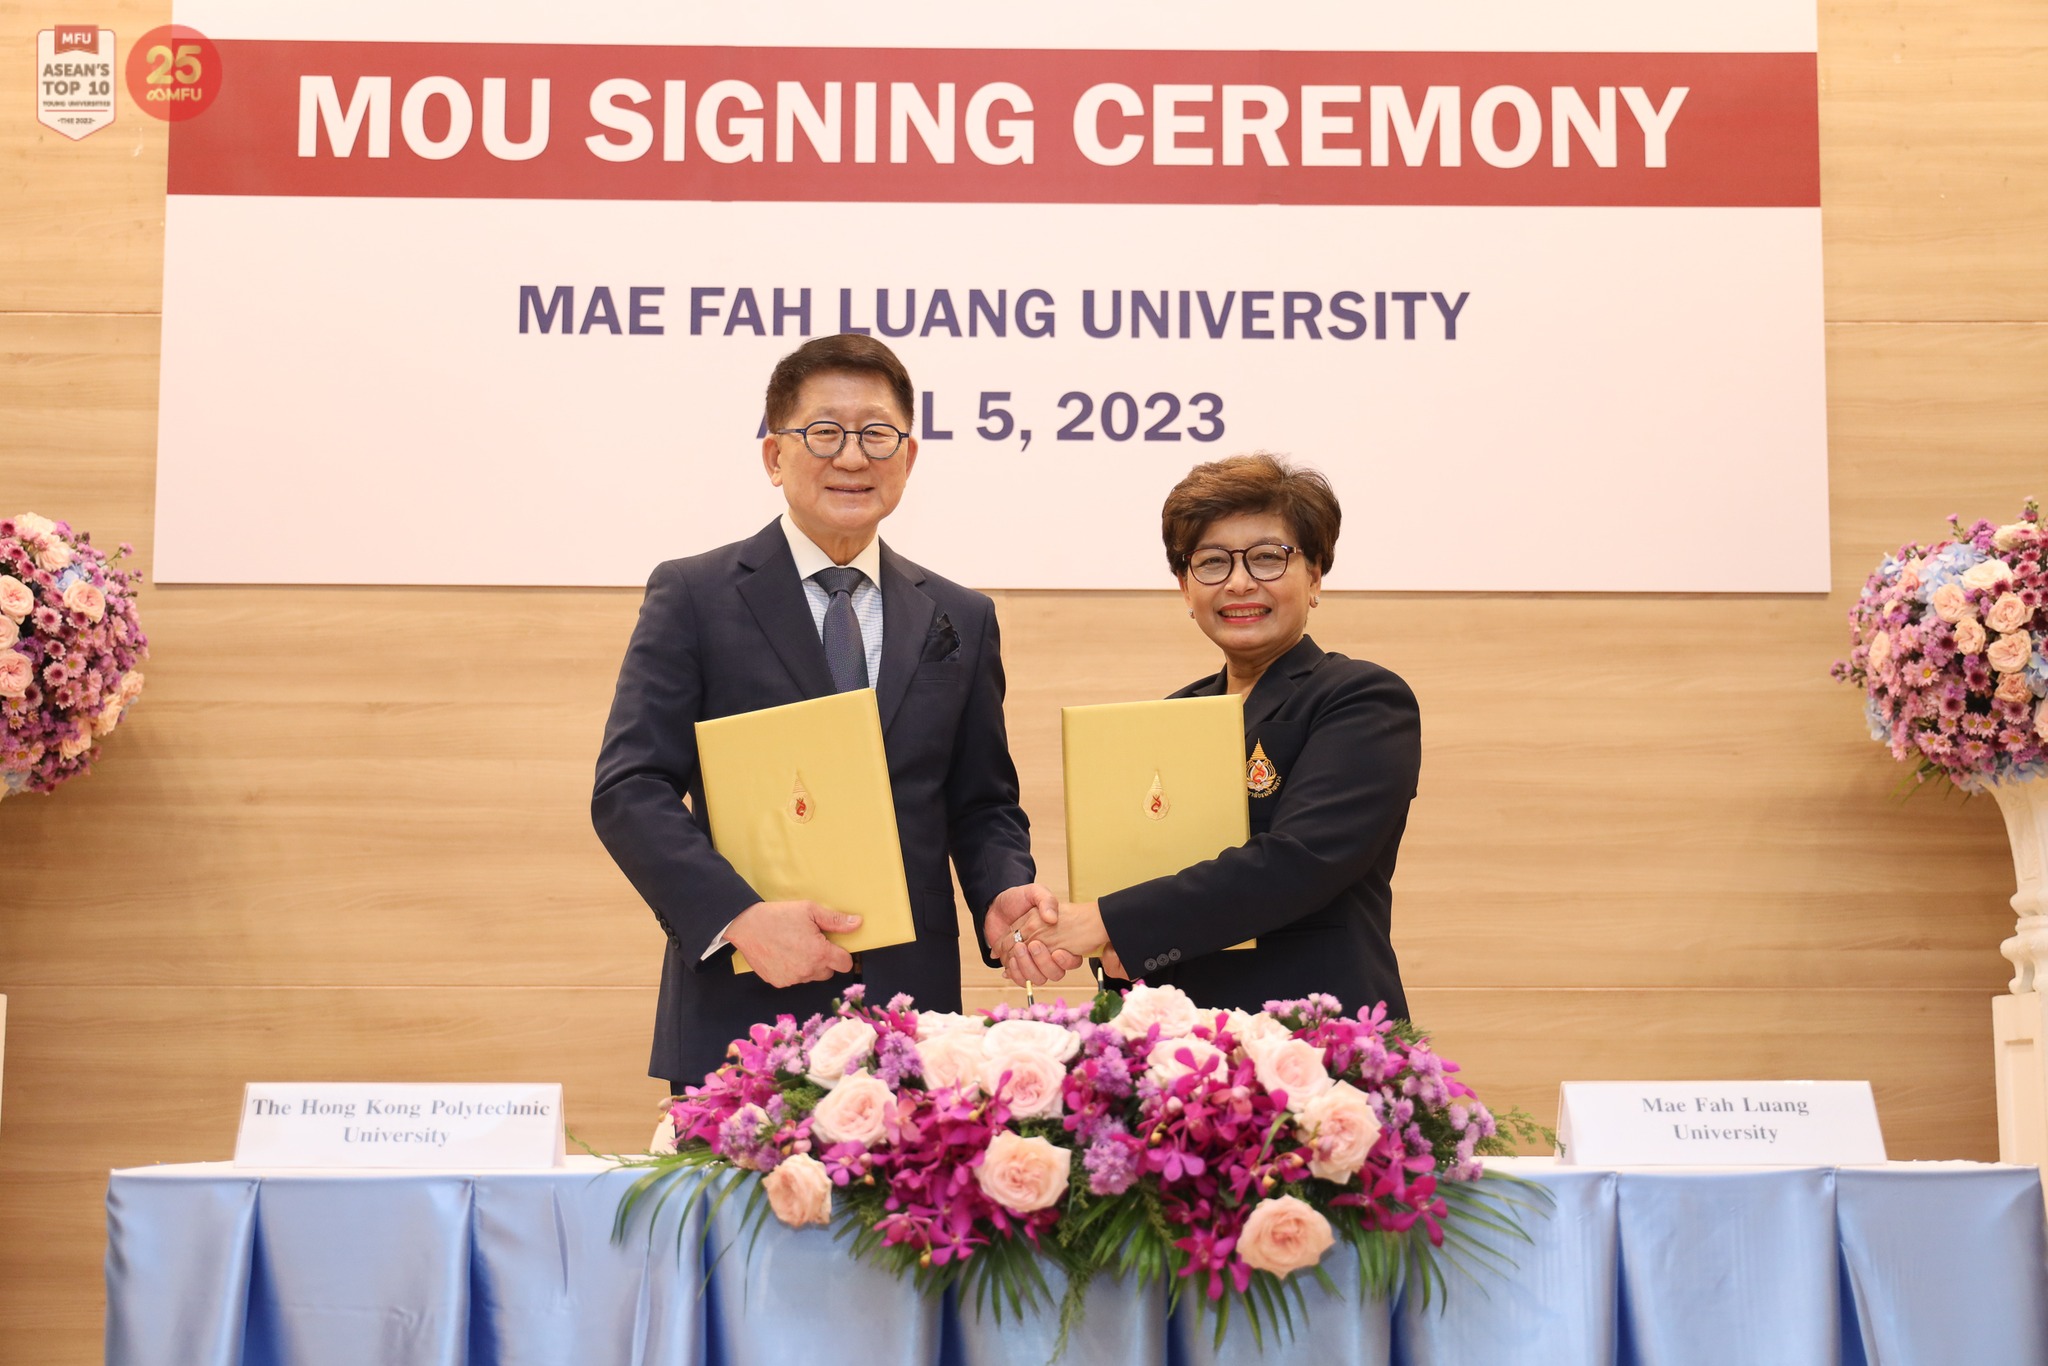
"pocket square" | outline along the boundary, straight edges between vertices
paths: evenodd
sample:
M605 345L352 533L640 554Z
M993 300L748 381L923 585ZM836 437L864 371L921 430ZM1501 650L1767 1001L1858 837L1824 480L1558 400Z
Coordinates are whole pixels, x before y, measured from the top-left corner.
M961 650L961 638L944 612L937 615L928 633L920 655L920 663L948 662L957 659Z

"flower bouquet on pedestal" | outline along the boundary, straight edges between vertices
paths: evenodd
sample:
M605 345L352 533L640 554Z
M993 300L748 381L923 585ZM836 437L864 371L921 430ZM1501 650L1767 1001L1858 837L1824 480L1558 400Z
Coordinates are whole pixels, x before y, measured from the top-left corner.
M744 1222L833 1225L855 1255L896 1269L932 1294L957 1285L965 1302L1018 1312L1050 1294L1039 1258L1066 1273L1061 1336L1079 1318L1088 1281L1099 1271L1165 1285L1175 1303L1192 1288L1214 1312L1219 1343L1237 1304L1259 1334L1301 1305L1300 1272L1334 1289L1319 1260L1340 1240L1356 1249L1360 1295L1386 1295L1402 1277L1425 1299L1444 1288L1446 1264L1499 1262L1498 1235L1520 1236L1519 1211L1542 1197L1535 1187L1484 1174L1479 1155L1512 1151L1493 1117L1419 1033L1375 1008L1348 1017L1333 997L1271 1002L1259 1014L1202 1009L1176 988L1137 986L1125 994L1103 993L1090 1008L1054 1004L965 1015L919 1011L907 996L872 1008L854 987L833 1014L758 1025L730 1048L730 1062L665 1107L646 1173L622 1199L615 1232L624 1238L636 1213L688 1173L704 1173L690 1199L743 1199ZM1519 1115L1514 1126L1526 1141L1539 1132Z
M2048 615L2041 610L2048 595L2048 546L2037 501L2027 501L2020 521L2000 527L1981 520L1966 529L1951 517L1951 537L1931 544L1909 543L1885 558L1868 580L1849 617L1855 634L1850 656L1834 665L1833 677L1863 687L1871 735L1913 768L1914 781L1944 780L1968 792L2048 774Z
M134 599L140 576L116 566L133 549L125 543L110 557L91 545L89 535L31 513L0 519L0 798L21 791L44 793L90 769L96 743L118 725L144 684L138 667L147 654L147 640L140 628Z

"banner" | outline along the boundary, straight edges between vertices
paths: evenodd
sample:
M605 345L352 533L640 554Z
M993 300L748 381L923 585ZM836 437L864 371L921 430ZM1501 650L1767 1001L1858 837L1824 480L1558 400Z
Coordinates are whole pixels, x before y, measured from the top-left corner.
M1331 587L1396 590L1818 592L1829 583L1813 13L1775 2L1657 10L1578 2L1532 15L1501 3L1395 18L1314 2L1272 16L1210 4L1098 14L1064 2L1012 13L887 4L853 14L805 0L762 14L688 15L623 3L563 16L535 7L312 3L276 15L249 2L180 5L218 65L208 109L171 127L156 555L159 580L193 582L639 584L655 563L747 535L781 508L760 466L761 394L774 360L816 334L869 331L898 350L919 389L917 466L885 537L905 555L981 588L1167 587L1157 521L1163 495L1193 463L1248 449L1277 450L1330 475L1347 514Z

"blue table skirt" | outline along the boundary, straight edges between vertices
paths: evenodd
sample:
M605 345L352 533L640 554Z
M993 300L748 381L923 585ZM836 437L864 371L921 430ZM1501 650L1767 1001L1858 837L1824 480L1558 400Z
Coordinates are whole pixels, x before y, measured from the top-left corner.
M955 1304L925 1302L907 1284L851 1260L827 1232L767 1226L749 1253L729 1206L704 1240L701 1211L680 1227L675 1204L620 1245L610 1240L615 1207L634 1174L583 1157L553 1173L260 1173L215 1163L115 1171L109 1189L107 1363L116 1366L770 1366L816 1359L902 1366L1041 1366L1051 1358L1055 1312L993 1320ZM1519 1158L1492 1165L1548 1188L1555 1206L1529 1219L1533 1243L1512 1245L1513 1273L1452 1282L1448 1303L1360 1303L1308 1286L1309 1320L1261 1351L1239 1318L1219 1351L1187 1309L1169 1317L1162 1293L1097 1282L1065 1363L1241 1363L1587 1366L2040 1366L2048 1361L2048 1264L2040 1180L2035 1169L1955 1163L1837 1169L1583 1170ZM1333 1278L1345 1286L1354 1269L1333 1254Z

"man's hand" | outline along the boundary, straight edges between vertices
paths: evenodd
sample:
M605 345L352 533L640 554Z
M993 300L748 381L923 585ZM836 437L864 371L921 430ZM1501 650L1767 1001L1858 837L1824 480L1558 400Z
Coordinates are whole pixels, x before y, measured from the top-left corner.
M1047 945L1018 944L1015 933L1023 929L1028 937L1034 927L1040 931L1058 922L1058 902L1048 888L1036 883L1020 885L1003 891L992 903L984 922L984 936L991 955L1004 960L1006 977L1018 986L1043 984L1061 977L1078 965L1081 959Z
M860 916L836 912L812 901L761 902L749 907L726 928L725 937L746 958L749 966L770 986L779 988L801 983L827 980L831 975L852 971L852 955L825 937L826 932L846 932L860 927Z
M1100 956L1104 976L1121 980L1130 980L1130 976L1113 947L1106 946Z

